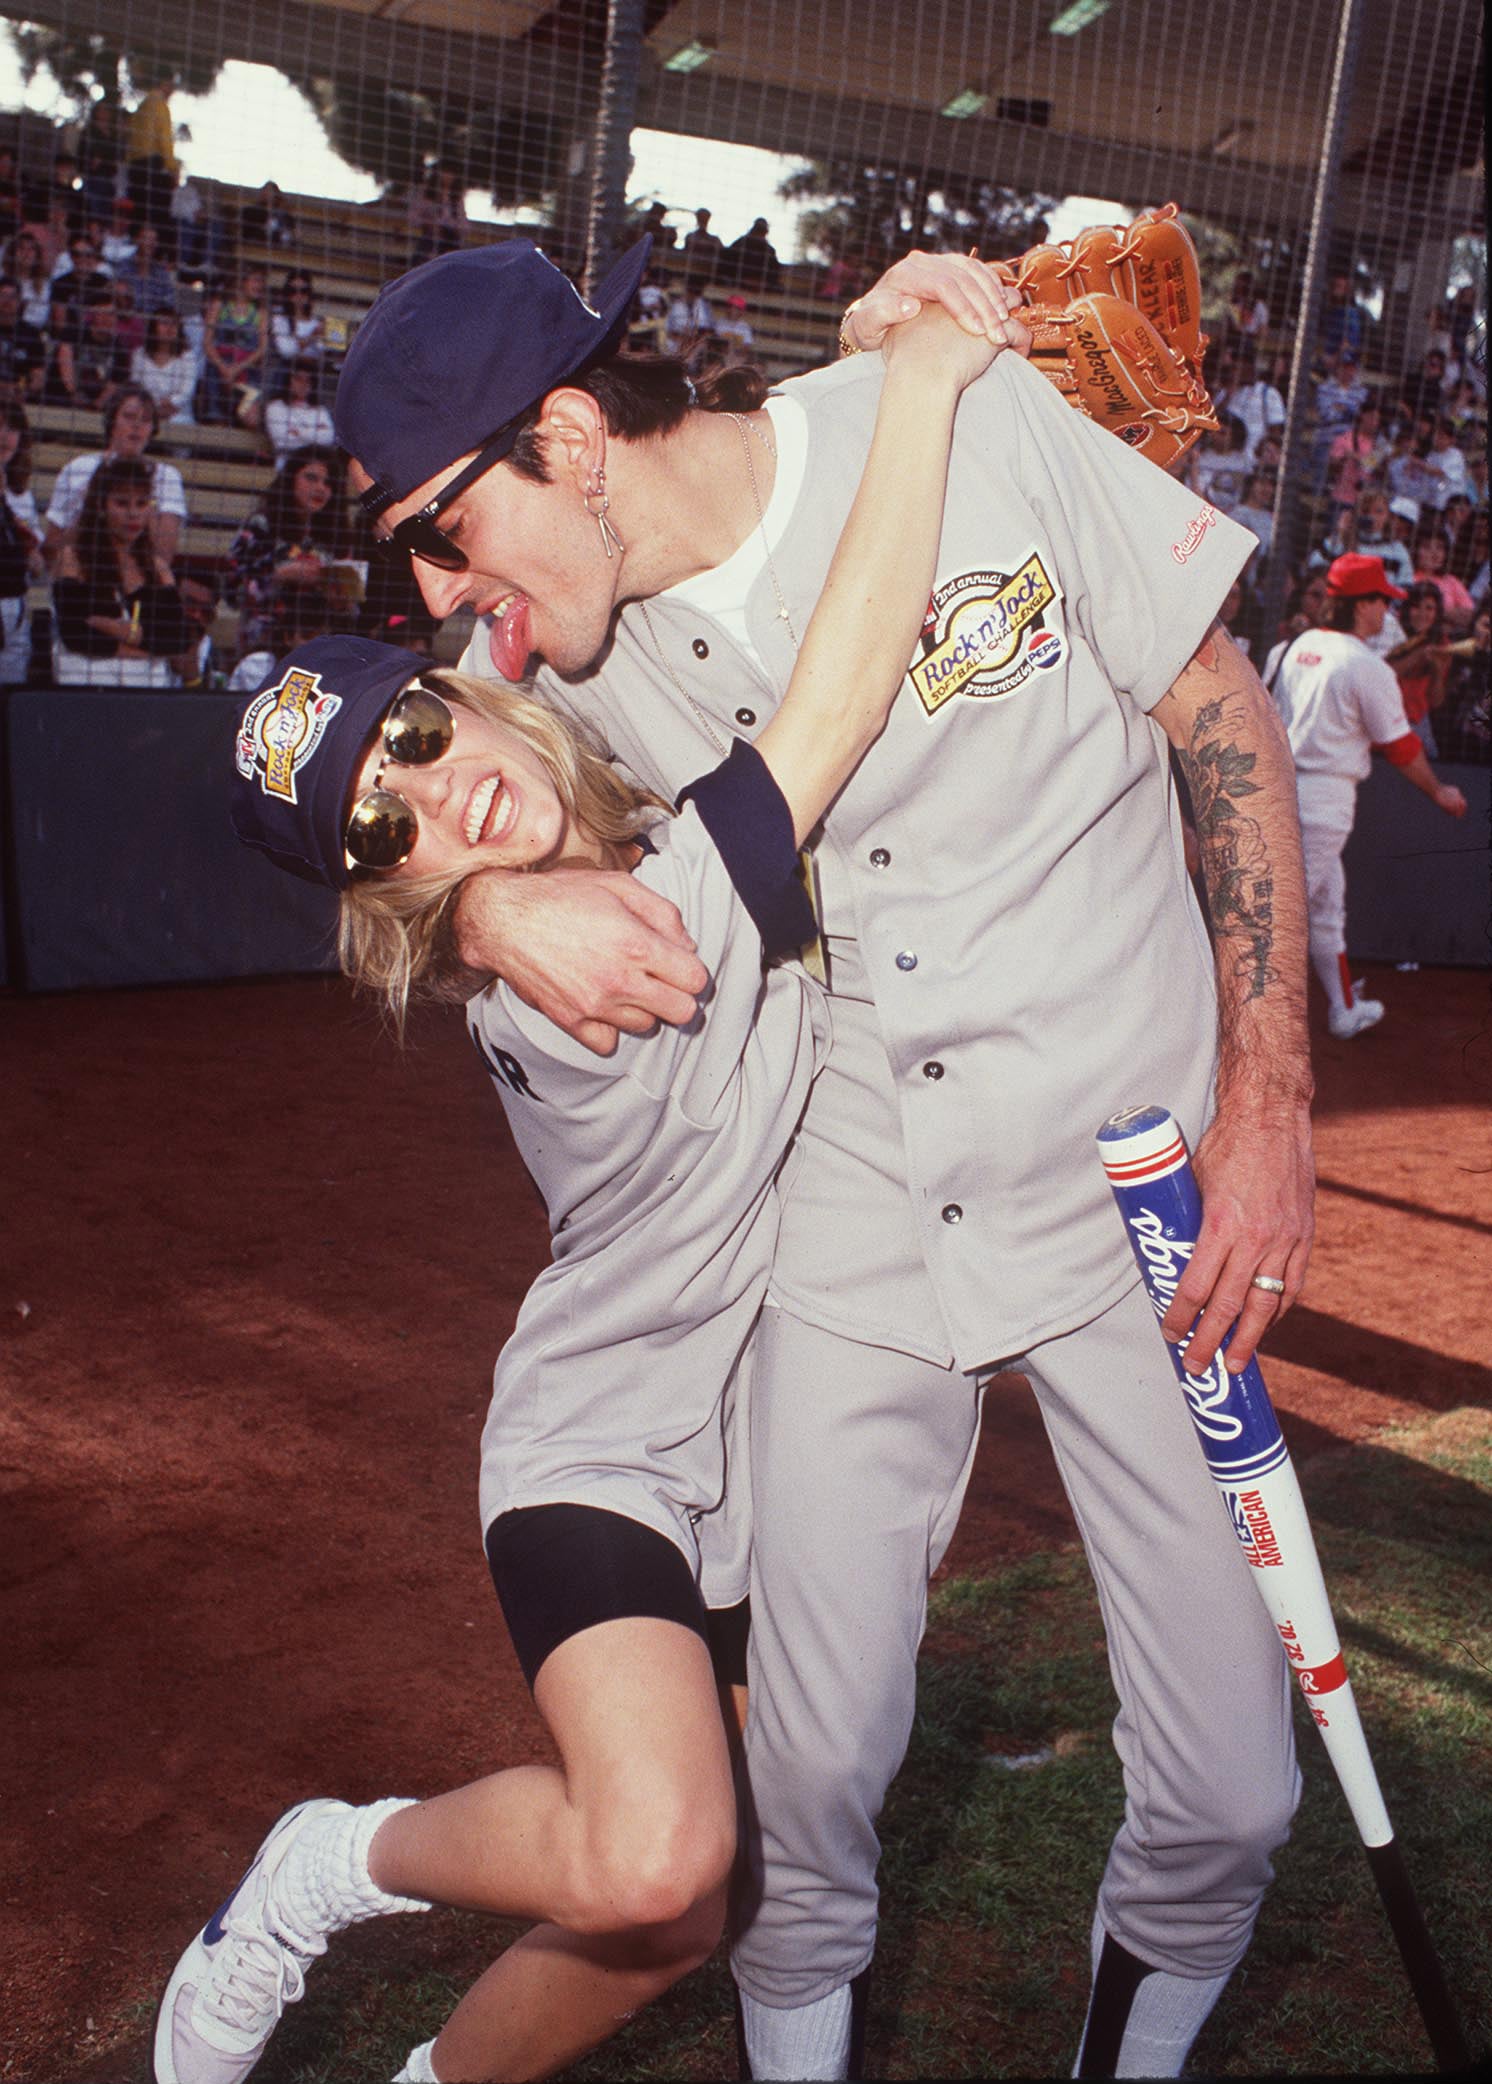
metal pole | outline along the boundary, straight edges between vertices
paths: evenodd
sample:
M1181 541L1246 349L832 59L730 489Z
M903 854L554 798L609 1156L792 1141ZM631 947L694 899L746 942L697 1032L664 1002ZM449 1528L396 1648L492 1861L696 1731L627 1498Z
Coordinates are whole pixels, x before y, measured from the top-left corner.
M1362 0L1341 0L1333 68L1311 215L1300 310L1293 347L1286 417L1262 607L1264 653L1272 646L1284 603L1295 535L1297 480L1304 477L1306 453L1303 431L1313 403L1307 395L1325 275L1334 195L1361 36Z
M644 35L644 0L608 0L607 30L598 109L591 147L592 176L586 235L584 285L587 295L596 288L622 244L626 209L626 189L631 160L631 133L635 122Z

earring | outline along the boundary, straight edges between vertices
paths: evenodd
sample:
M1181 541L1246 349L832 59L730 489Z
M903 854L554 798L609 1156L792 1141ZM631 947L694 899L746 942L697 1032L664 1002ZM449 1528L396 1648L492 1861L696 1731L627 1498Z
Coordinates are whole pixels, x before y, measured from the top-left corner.
M582 496L586 510L597 522L606 556L610 561L617 550L624 550L625 546L607 517L610 503L605 487L605 475L603 466L597 465L593 471L593 482Z

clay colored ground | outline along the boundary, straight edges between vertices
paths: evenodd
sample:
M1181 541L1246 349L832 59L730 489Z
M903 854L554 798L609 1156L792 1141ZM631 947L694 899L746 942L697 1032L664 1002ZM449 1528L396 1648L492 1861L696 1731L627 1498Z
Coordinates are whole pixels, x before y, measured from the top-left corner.
M5 1991L0 2076L42 2083L142 2076L149 2010L177 1951L233 1879L269 1820L300 1794L420 1794L544 1751L544 1737L505 1640L476 1538L474 1460L492 1358L545 1251L543 1220L456 1014L424 1016L402 1056L338 982L302 981L26 1000L0 1006L9 1125L0 1353L4 1377L7 1854L0 1925ZM1485 1273L1492 1222L1492 1022L1484 973L1380 971L1368 983L1391 1007L1383 1029L1348 1045L1318 1037L1320 1228L1309 1291L1267 1353L1269 1380L1298 1459L1417 1416L1492 1402ZM1028 1400L1014 1384L996 1386L968 1509L947 1569L970 1575L1072 1541L1072 1527Z

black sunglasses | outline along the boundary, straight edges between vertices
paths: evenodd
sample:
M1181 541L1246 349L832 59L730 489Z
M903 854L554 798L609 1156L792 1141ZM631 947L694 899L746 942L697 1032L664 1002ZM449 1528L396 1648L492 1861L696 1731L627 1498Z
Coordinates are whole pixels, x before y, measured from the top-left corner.
M469 558L436 524L436 519L466 490L512 450L525 415L505 424L482 447L468 464L417 512L400 520L386 537L374 538L379 555L391 559L408 554L449 573L467 570ZM386 504L383 493L376 488L363 499Z

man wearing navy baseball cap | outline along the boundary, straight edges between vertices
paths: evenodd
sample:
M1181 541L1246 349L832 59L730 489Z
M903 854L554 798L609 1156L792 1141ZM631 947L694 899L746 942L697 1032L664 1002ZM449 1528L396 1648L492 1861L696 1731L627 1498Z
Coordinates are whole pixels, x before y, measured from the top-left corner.
M1228 1365L1240 1367L1303 1281L1311 1234L1304 894L1290 752L1268 696L1215 618L1254 539L1063 402L1018 354L1001 354L960 401L937 571L920 650L885 733L827 816L815 856L835 1046L810 1098L784 1202L772 1293L754 1342L749 1888L732 1949L752 2074L816 2080L859 2074L855 2038L876 1931L876 1819L910 1732L927 1582L952 1533L975 1449L982 1389L996 1363L1020 1368L1040 1403L1106 1601L1127 1797L1099 1895L1083 2074L1174 2074L1246 1945L1297 1793L1283 1663L1200 1458L1091 1142L1101 1120L1138 1097L1168 1104L1194 1145L1209 1221L1164 1327L1200 1370L1234 1324ZM415 269L379 299L352 345L336 418L376 533L413 564L431 612L480 617L465 669L516 679L538 658L538 689L665 798L766 722L785 687L863 467L880 383L880 357L862 353L772 391L747 367L691 384L681 362L621 350L626 305L647 256L635 248L587 305L539 252L517 243ZM470 878L457 913L462 952L592 1047L651 1019L692 1017L704 981L677 920L637 919L633 878ZM935 296L972 328L1022 344L998 281L974 259L912 255L847 315L847 346L867 349L921 297ZM1189 773L1213 911L1214 958L1186 875L1166 741Z
M1420 738L1407 721L1398 676L1369 646L1382 629L1389 602L1405 599L1404 590L1390 582L1381 557L1353 552L1337 558L1326 573L1330 627L1304 631L1285 652L1276 675L1275 691L1288 731L1296 772L1308 893L1311 962L1326 995L1330 1033L1338 1040L1352 1039L1383 1020L1384 1002L1362 996L1350 969L1346 944L1346 890L1342 854L1354 823L1357 786L1368 777L1374 750L1442 810L1457 819L1465 814L1466 800L1460 789L1437 780Z

